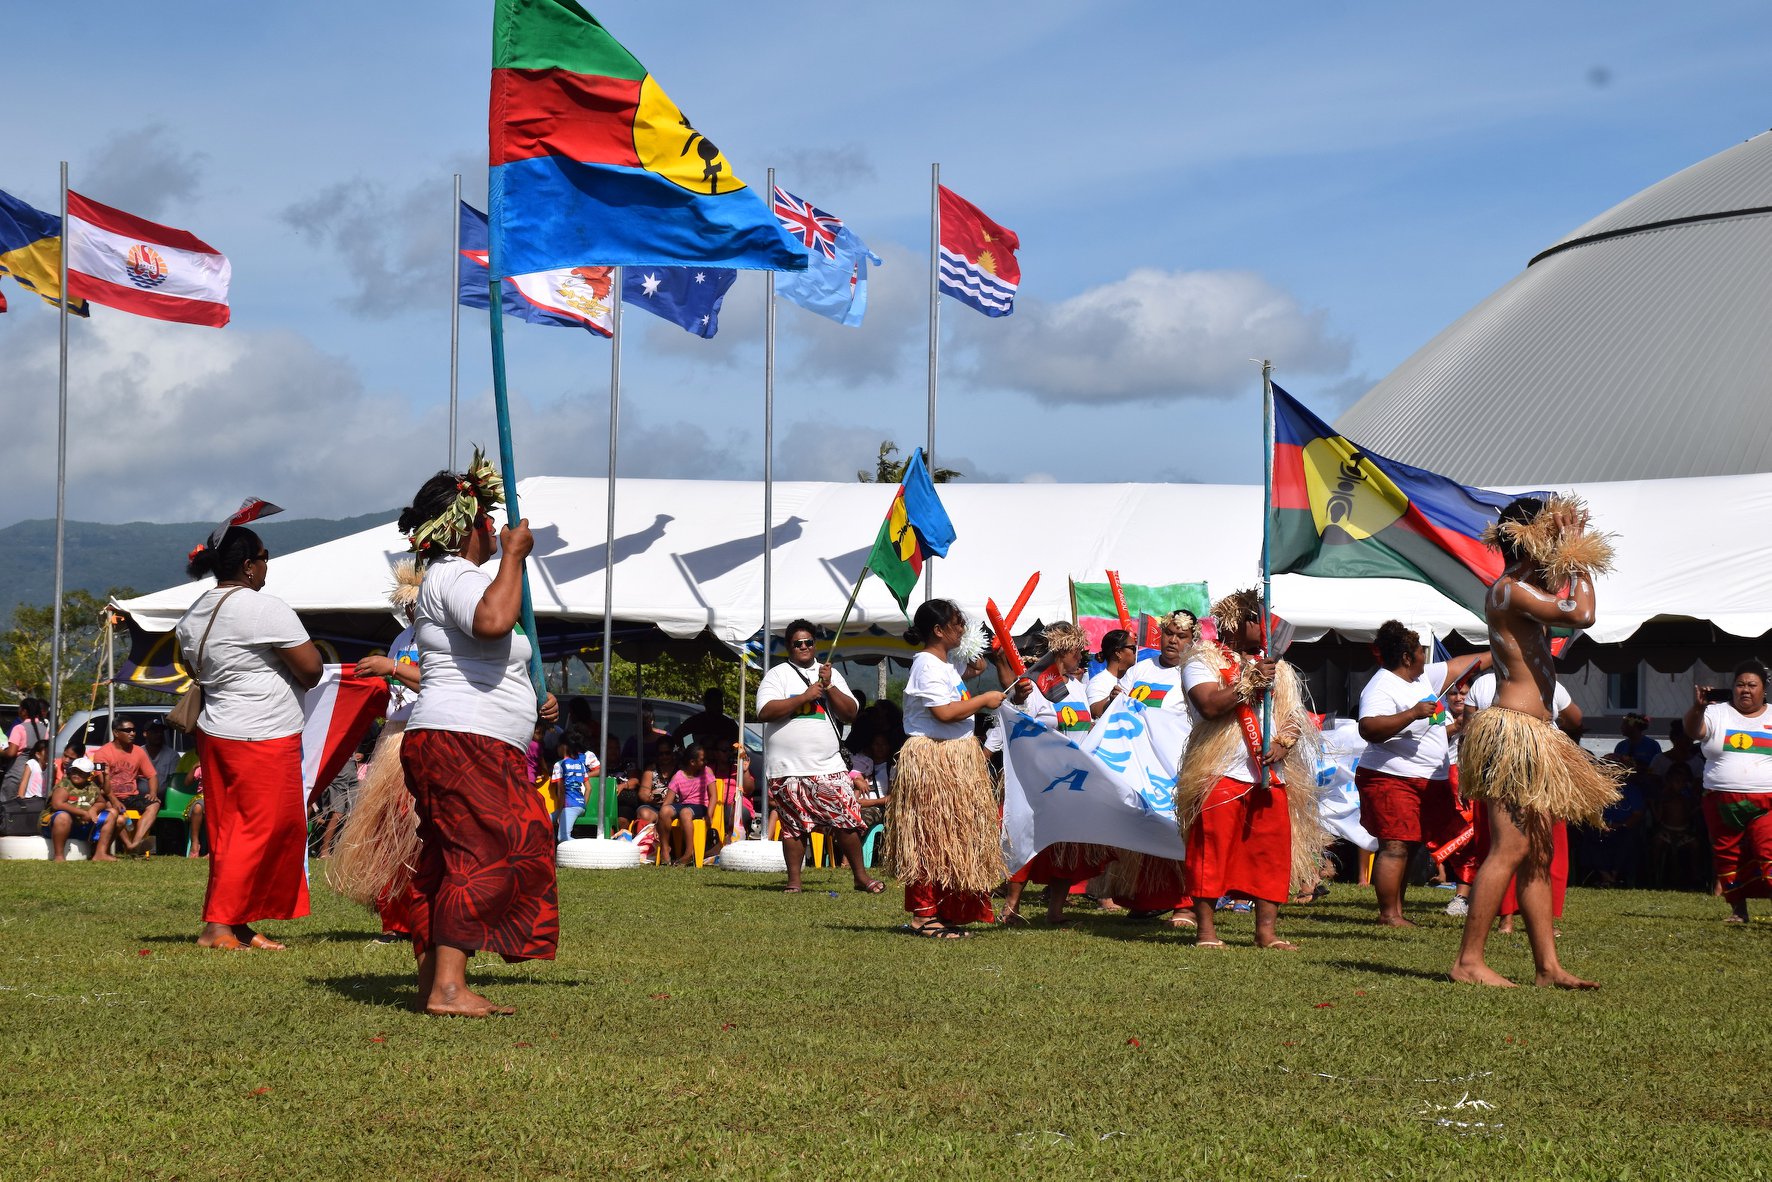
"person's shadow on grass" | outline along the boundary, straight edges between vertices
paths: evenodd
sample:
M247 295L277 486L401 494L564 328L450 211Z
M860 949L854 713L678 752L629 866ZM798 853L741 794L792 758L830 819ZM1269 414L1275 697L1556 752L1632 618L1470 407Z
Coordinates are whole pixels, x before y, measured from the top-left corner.
M389 1005L411 1009L416 997L416 983L411 972L401 973L362 973L328 977L309 977L308 984L322 986L348 1000L370 1005ZM579 987L586 983L580 978L532 977L500 977L480 980L475 984L498 989L530 986Z

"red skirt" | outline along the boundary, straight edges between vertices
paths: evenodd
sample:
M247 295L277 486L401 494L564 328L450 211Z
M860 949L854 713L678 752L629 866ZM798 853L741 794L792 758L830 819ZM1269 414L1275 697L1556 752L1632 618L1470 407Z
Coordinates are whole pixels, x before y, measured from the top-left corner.
M1058 842L1041 851L1010 878L1010 882L1071 886L1085 882L1099 874L1113 860L1111 854L1105 857L1098 855L1099 848L1068 842Z
M1206 797L1201 815L1188 832L1184 865L1188 890L1196 899L1214 900L1232 894L1278 903L1289 898L1291 885L1291 832L1287 795L1283 784L1260 788L1248 782L1226 777L1219 780Z
M1749 898L1772 896L1772 808L1772 795L1706 790L1703 795L1702 807L1712 844L1714 871L1727 901L1734 904Z
M1552 916L1559 919L1563 914L1569 871L1569 849L1566 822L1558 818L1553 824L1552 837L1552 854L1549 872L1552 900ZM1479 799L1473 802L1474 852L1475 866L1479 867L1488 854L1491 843L1488 811L1489 802ZM1510 878L1500 906L1499 915L1514 915L1519 913L1516 888L1516 879Z
M400 755L418 815L421 850L408 898L410 927L415 950L421 956L434 944L471 952L485 948L510 960L554 958L559 930L553 827L545 806L528 775L524 752L511 745L488 737L453 731L409 729L404 734Z
M905 884L905 910L918 918L936 918L945 924L992 923L995 917L989 894L952 891L930 882Z
M225 739L198 732L197 741L204 779L205 815L210 851L209 879L203 907L204 922L232 925L297 918L310 914L306 869L307 833L300 733L266 741Z

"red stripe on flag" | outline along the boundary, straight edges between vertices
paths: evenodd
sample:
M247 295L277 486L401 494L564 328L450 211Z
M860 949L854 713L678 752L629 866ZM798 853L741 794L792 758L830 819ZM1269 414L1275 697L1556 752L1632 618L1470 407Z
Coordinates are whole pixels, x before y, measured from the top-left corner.
M1021 272L1015 252L1020 248L1018 235L985 215L977 207L943 186L939 186L940 246L962 256L977 265L981 253L988 250L992 258L991 273L1006 283L1019 284Z
M231 311L227 304L187 297L166 295L112 282L79 272L70 270L68 274L69 297L84 299L109 307L156 319L216 327L228 325Z
M633 129L642 81L573 73L568 71L502 69L493 71L493 89L490 162L492 166L554 154L582 163L641 167Z
M1399 527L1422 537L1450 554L1487 584L1499 577L1505 567L1500 553L1479 540L1437 525L1425 516L1417 505L1412 502L1403 517L1396 523Z
M315 784L309 785L311 805L339 773L374 721L384 713L389 697L389 686L379 678L356 678L354 663L340 667L338 679L311 692L330 692L333 698Z
M1274 457L1273 480L1273 507L1277 509L1309 510L1311 506L1305 478L1302 448L1292 444L1276 444Z
M147 244L195 252L218 255L222 253L185 230L157 224L83 197L72 191L67 193L69 218L87 222L94 226L125 237L134 237Z

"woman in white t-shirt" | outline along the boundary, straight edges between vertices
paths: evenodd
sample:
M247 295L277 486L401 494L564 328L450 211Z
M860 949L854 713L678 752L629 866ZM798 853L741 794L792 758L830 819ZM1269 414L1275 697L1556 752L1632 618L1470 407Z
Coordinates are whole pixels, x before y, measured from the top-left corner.
M525 520L497 532L500 568L491 578L480 569L495 554L491 512L505 501L501 477L477 450L466 473L440 472L424 484L399 520L425 570L415 609L421 692L413 706L402 741L402 761L418 815L421 849L409 896L421 1009L430 1014L480 1017L515 1012L471 992L464 977L467 960L477 949L497 952L508 961L554 958L559 930L552 819L530 776L526 757L539 709L529 674L532 641L518 630L524 560L535 543ZM551 722L558 707L548 694L538 713Z
M904 696L904 726L908 737L900 752L885 830L887 864L905 885L905 909L913 916L909 931L930 938L957 938L966 934L959 925L993 920L989 893L1005 876L999 836L1000 823L983 750L973 736L973 715L1000 707L1005 694L995 690L971 696L949 656L965 634L966 618L950 600L932 599L918 607L907 639L924 647L913 661Z
M1101 718L1120 691L1119 682L1137 661L1137 643L1133 633L1123 629L1111 629L1103 635L1098 656L1104 668L1089 678L1085 686L1092 717Z
M381 731L368 764L368 772L351 811L345 819L326 869L327 882L339 893L377 911L381 919L384 938L411 936L411 922L408 889L420 849L416 816L401 759L403 734L421 685L415 617L417 599L423 575L411 559L396 564L390 602L407 624L383 654L367 654L354 664L357 676L387 678L391 692Z
M192 579L214 575L217 584L200 595L176 625L177 643L204 694L196 739L204 774L207 831L211 857L199 946L280 950L285 946L249 926L256 921L290 919L308 915L305 794L302 779L302 693L319 683L322 659L294 611L282 601L264 593L270 555L255 531L235 524L190 552L186 571Z
M1356 781L1361 803L1361 823L1380 843L1372 874L1378 905L1378 923L1389 926L1416 926L1403 915L1407 870L1417 850L1427 840L1444 841L1464 828L1447 771L1449 717L1443 697L1449 687L1489 665L1488 652L1437 663L1427 662L1427 640L1397 620L1388 620L1379 628L1374 643L1380 666L1362 692L1358 714L1360 735L1369 743L1356 766Z
M1695 686L1695 700L1682 722L1686 733L1698 743L1705 758L1702 807L1711 839L1715 874L1732 911L1726 923L1748 923L1747 898L1772 896L1772 716L1766 705L1767 667L1756 659L1736 666L1729 702L1712 702L1710 686Z

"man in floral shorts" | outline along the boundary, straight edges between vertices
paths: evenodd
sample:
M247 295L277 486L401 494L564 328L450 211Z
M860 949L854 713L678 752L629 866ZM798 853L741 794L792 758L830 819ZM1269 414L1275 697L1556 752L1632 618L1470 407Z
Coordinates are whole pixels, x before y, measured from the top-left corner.
M859 707L841 676L830 665L817 662L814 627L802 618L789 624L784 637L790 660L772 667L759 682L756 717L765 727L766 764L769 792L781 821L788 893L800 893L806 836L814 829L830 830L837 849L846 857L857 890L879 894L884 885L871 878L862 862L861 837L865 827L839 743L836 725L853 721Z

